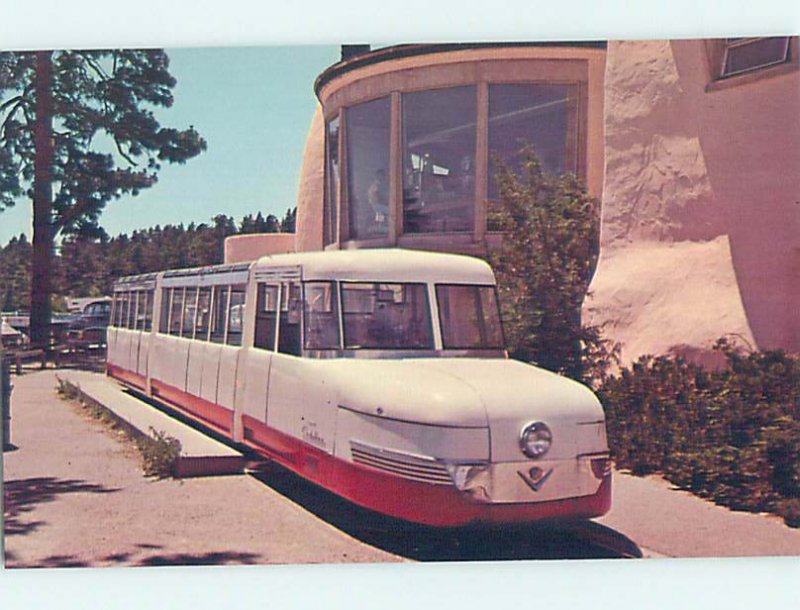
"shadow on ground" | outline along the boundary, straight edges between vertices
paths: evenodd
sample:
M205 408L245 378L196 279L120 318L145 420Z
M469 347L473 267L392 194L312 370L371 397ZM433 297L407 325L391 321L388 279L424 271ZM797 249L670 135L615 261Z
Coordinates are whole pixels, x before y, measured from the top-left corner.
M257 479L295 503L344 532L365 543L394 554L418 561L485 561L508 560L581 559L600 559L642 557L642 552L634 542L615 530L593 522L558 523L554 522L530 525L468 527L443 529L419 526L388 518L359 507L278 467L272 467L255 475Z
M34 510L38 505L54 501L58 496L69 493L93 493L102 494L115 492L119 489L108 488L81 480L68 480L49 477L41 477L8 481L4 483L4 531L7 536L29 534L47 523L42 521L24 521L21 516ZM67 560L57 556L54 561Z

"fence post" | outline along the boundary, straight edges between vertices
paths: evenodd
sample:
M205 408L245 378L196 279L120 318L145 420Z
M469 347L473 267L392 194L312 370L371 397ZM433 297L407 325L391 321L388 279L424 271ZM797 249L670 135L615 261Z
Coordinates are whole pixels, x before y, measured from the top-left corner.
M2 344L0 344L0 410L2 413L2 441L4 451L12 448L11 439L11 394L13 387L10 381L10 369L11 363L6 360Z

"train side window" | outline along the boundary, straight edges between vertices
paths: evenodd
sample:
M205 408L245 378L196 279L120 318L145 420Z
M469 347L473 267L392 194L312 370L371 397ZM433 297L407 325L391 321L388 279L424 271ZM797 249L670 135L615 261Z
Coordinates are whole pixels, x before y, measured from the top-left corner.
M142 331L146 329L146 316L148 292L146 291L137 291L137 308L135 324L136 324L136 330Z
M173 291L172 302L170 310L169 333L171 335L178 336L180 335L183 312L183 304L185 288L174 288Z
M301 355L301 325L302 301L300 285L296 283L282 285L282 301L279 327L278 352L297 356Z
M123 329L127 327L128 308L129 302L129 293L123 291L120 295L120 310L118 322L118 327Z
M278 302L279 290L279 285L258 284L258 291L255 330L255 347L274 351L277 332Z
M184 296L183 317L181 337L188 338L193 338L195 319L197 308L197 289L193 287L188 287Z
M169 318L172 290L169 288L162 288L162 296L158 330L160 333L167 334L169 327Z
M128 317L126 323L126 328L133 330L135 329L137 306L137 292L128 292L129 296Z
M154 290L150 289L145 291L145 301L144 324L144 331L150 332L152 328L153 315L154 299Z
M211 327L210 340L215 343L224 343L225 339L226 322L226 318L228 306L228 298L229 290L227 286L215 286L213 292L213 313L211 321Z
M228 326L226 340L226 344L238 346L242 343L243 322L245 298L245 286L241 285L231 286L230 303L228 310Z
M204 287L199 290L198 296L194 338L197 340L208 341L208 333L210 324L211 310L211 287Z
M116 292L114 296L113 321L113 326L119 328L121 325L121 315L123 304L123 299L124 293Z
M305 332L304 345L306 349L315 350L339 349L340 345L339 336L339 320L336 294L333 282L306 282L304 286L305 294Z

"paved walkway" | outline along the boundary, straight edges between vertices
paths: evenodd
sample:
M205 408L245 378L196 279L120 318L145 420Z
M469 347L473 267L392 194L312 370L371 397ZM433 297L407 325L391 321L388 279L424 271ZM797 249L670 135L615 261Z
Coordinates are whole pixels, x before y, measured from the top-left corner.
M127 442L118 442L102 424L88 419L74 404L56 399L54 370L26 374L14 379L12 441L19 449L4 453L5 560L8 567L28 567L195 564L235 564L400 561L397 557L357 541L293 503L256 479L245 475L162 481L143 478L137 451Z
M4 454L6 566L43 566L292 563L401 561L397 554L418 559L492 559L608 556L569 535L550 535L541 531L507 532L435 540L425 535L366 535L349 529L353 522L361 523L357 509L289 476L232 476L158 481L142 477L138 455L129 442L119 442L106 427L93 420L72 403L55 398L55 371L42 371L15 378L12 439L19 449ZM611 529L600 533L634 541L647 557L703 557L749 555L800 555L800 530L788 528L776 517L733 512L677 490L659 478L642 478L616 473L612 511L598 522ZM574 551L563 551L566 545L574 545Z

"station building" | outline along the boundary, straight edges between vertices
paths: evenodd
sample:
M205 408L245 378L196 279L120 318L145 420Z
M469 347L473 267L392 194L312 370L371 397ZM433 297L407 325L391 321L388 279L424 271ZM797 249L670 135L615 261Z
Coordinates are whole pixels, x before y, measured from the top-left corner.
M522 143L531 143L548 171L576 173L600 204L601 226L600 260L583 313L586 322L604 325L606 336L622 344L624 363L644 354L678 354L700 361L713 361L713 342L724 336L755 348L800 351L800 76L797 37L516 44L449 44L401 45L373 50L363 45L344 46L342 60L321 73L314 86L320 105L312 121L302 164L296 236L245 236L232 238L225 246L228 260L242 260L271 251L398 247L482 255L501 241L488 213L499 197L493 178L496 161L516 166Z

